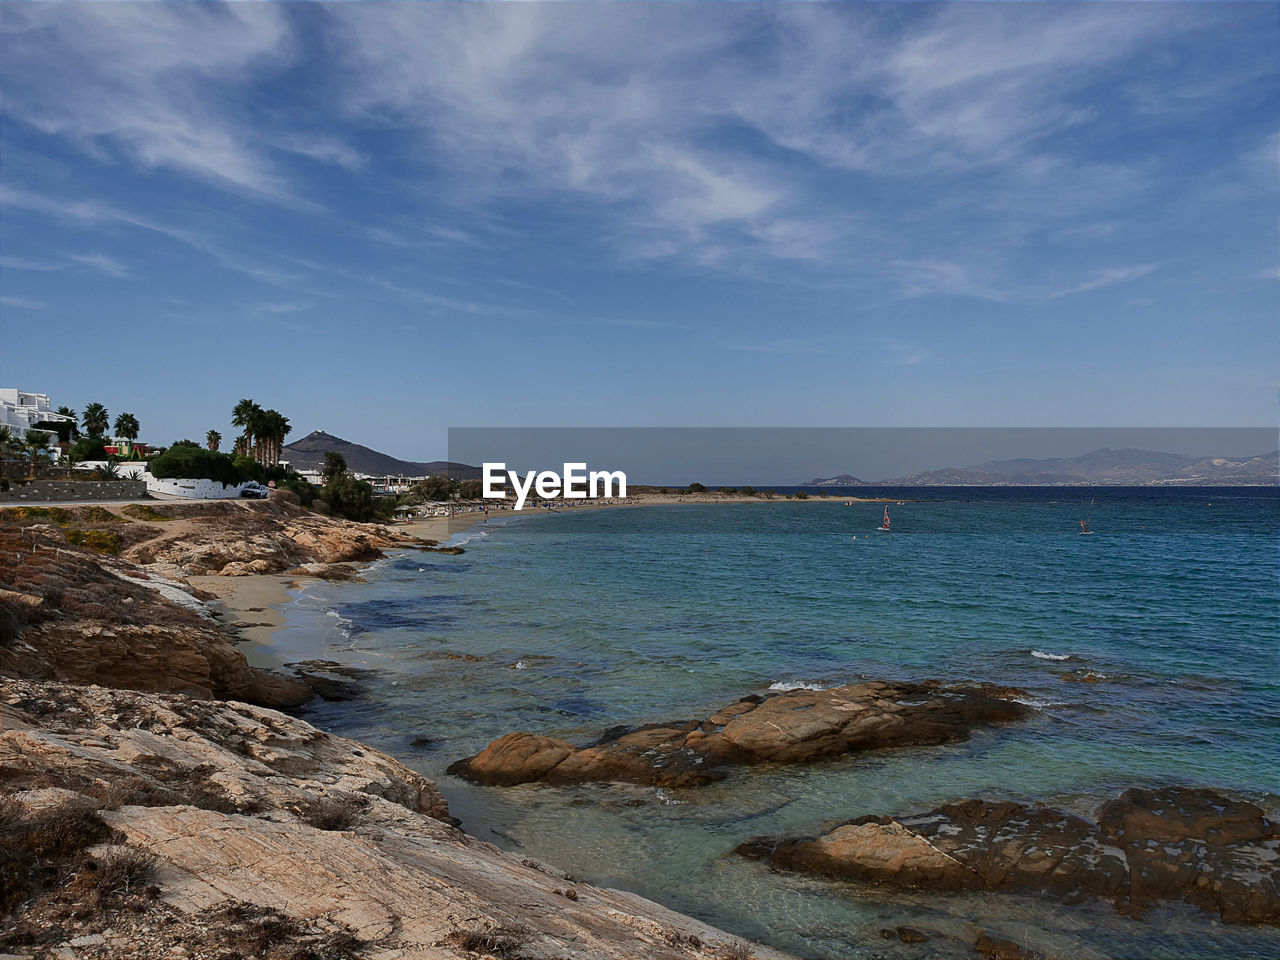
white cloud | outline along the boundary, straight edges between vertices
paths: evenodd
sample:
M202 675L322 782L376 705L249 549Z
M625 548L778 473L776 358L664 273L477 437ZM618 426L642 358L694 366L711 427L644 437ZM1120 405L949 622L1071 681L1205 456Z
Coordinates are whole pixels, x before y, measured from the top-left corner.
M104 254L84 254L76 255L67 255L69 259L95 270L110 277L123 278L129 275L128 267L111 257Z
M1155 264L1145 264L1132 266L1107 268L1100 271L1093 277L1066 288L1052 292L1050 296L1056 298L1095 290L1119 284L1131 282L1149 274L1159 267Z
M262 302L253 305L250 309L254 312L279 315L301 312L314 308L316 304L312 302Z
M0 269L44 272L64 270L64 265L48 261L6 256L0 256Z
M18 309L24 309L37 310L44 309L46 305L44 301L34 299L10 296L4 295L0 295L0 306Z

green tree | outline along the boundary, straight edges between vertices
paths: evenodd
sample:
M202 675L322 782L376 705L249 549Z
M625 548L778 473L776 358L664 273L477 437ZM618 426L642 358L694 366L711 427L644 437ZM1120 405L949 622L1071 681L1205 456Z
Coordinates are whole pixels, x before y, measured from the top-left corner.
M447 475L436 474L428 477L414 486L413 491L428 501L438 501L451 499L455 489L455 482Z
M353 520L362 522L372 520L376 514L372 489L369 483L359 480L349 473L344 472L336 476L322 487L321 495L328 504L334 514Z
M753 497L757 496L757 491L753 486L745 485L741 489L741 493L745 496Z
M256 432L260 442L254 456L262 464L268 466L278 463L285 438L292 429L288 419L274 409L261 411L256 421Z
M688 488L690 493L701 493L706 491L707 489L703 484L695 482L690 484Z
M483 485L481 480L477 479L469 479L461 482L459 486L459 495L462 500L477 500L482 499L483 491Z
M207 449L213 452L218 452L222 440L222 436L216 429L210 429L206 434L205 438Z
M103 436L108 428L110 421L107 409L102 403L91 403L86 406L82 419L82 424L85 431L89 436L99 437Z
M122 437L130 441L136 440L140 430L140 425L138 419L131 413L125 412L117 416L115 422L115 432L117 436Z
M322 483L327 485L335 478L347 473L347 464L344 457L336 451L326 451L321 473Z
M210 451L195 444L180 444L175 444L163 453L149 461L149 471L157 478L206 479L218 481L226 485L239 484L245 477L231 456Z
M241 400L233 407L231 421L234 426L241 428L241 435L236 444L236 453L242 455L253 455L257 440L257 433L261 425L262 408L254 401L246 398Z
M37 463L42 458L48 458L48 445L53 436L51 432L30 429L25 431L23 445L29 455L30 476L34 477Z

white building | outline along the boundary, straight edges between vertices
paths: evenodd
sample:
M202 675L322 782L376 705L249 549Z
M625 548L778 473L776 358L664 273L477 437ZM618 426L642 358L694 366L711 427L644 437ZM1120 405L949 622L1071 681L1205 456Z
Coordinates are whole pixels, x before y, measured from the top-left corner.
M8 426L15 436L22 437L26 430L36 429L36 424L42 422L68 422L75 423L75 419L55 413L47 395L27 392L12 388L0 388L0 426Z

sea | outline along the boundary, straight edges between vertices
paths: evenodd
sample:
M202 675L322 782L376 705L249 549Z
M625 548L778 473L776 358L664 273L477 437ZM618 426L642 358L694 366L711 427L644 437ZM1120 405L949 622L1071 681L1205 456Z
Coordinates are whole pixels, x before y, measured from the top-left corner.
M808 958L971 957L975 935L986 929L1053 958L1272 958L1280 954L1276 929L1225 925L1187 906L1160 907L1135 920L1102 903L1068 904L1027 895L948 896L906 893L781 873L732 853L750 836L812 834L827 824L868 814L906 815L964 797L1039 801L1086 816L1128 787L1176 784L1212 787L1280 809L1280 659L1277 576L1278 488L858 488L803 502L692 504L507 516L453 537L463 555L404 552L370 564L361 583L313 583L295 594L274 647L291 660L330 660L359 676L359 698L315 705L303 715L324 729L369 742L436 780L468 832L595 884L627 889L740 935ZM1027 722L978 732L965 743L885 751L817 765L750 767L713 786L675 791L628 785L478 787L446 774L445 767L506 733L525 729L586 744L613 726L702 716L749 693L840 685L868 678L988 682L1019 687L1035 712ZM931 938L919 947L880 938L882 928L915 926ZM891 533L879 532L884 504L847 501L849 496L890 498Z

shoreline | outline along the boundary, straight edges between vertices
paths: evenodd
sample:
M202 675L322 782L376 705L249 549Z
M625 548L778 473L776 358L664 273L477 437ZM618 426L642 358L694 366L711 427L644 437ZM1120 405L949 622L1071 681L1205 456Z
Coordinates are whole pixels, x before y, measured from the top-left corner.
M214 595L220 622L252 666L267 669L281 669L287 661L275 651L277 633L286 626L285 608L307 584L325 579L317 576L279 573L226 576L213 574L187 576L187 581L195 588ZM909 502L891 498L827 497L812 496L803 500L706 493L693 495L647 494L621 502L598 504L586 503L549 510L529 506L522 510L473 511L449 517L430 517L384 525L391 531L446 545L452 538L491 520L504 522L563 514L618 509L634 509L649 506L755 504L765 505L792 504L892 503ZM401 552L391 548L385 554L389 557ZM407 545L403 552L412 552L413 547Z

